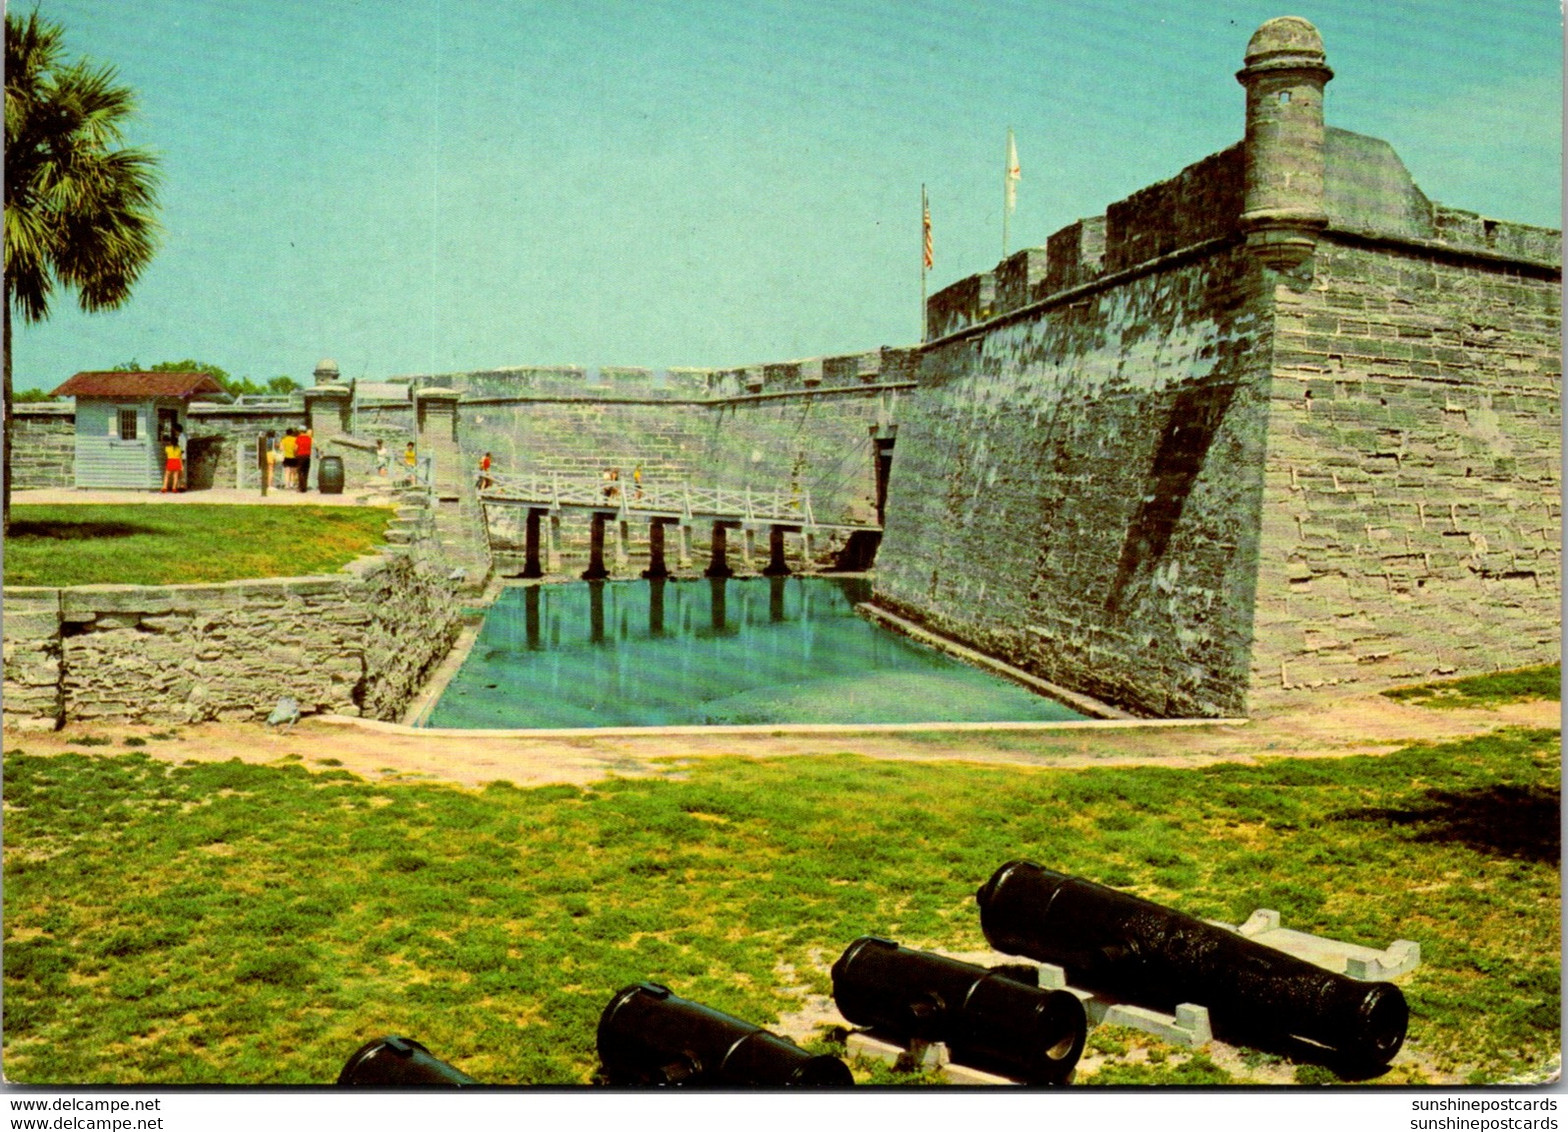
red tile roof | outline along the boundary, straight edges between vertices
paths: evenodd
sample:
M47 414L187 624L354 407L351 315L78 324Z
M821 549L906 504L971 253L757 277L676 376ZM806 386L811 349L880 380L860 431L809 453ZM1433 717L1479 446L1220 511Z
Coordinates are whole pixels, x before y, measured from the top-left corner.
M178 397L187 398L206 393L222 393L222 388L210 374L199 372L161 372L91 371L78 373L54 390L52 396L112 397L117 398Z

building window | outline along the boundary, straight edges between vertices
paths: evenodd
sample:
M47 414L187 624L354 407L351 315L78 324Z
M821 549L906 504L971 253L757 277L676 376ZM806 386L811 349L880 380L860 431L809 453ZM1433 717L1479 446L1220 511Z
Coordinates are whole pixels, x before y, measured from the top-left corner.
M136 440L138 433L138 412L134 409L118 409L119 436L120 440Z

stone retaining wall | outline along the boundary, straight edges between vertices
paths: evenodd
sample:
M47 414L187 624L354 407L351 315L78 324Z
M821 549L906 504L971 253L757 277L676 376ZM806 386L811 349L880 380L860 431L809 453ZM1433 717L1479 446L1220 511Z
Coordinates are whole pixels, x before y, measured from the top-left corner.
M74 408L68 404L20 403L14 406L11 469L13 490L74 487L75 431Z
M293 696L304 713L328 712L395 721L456 639L460 621L452 581L416 545L362 558L333 575L174 586L7 587L4 592L4 717L7 728L48 729L80 721L184 724L212 720L264 721L282 695Z

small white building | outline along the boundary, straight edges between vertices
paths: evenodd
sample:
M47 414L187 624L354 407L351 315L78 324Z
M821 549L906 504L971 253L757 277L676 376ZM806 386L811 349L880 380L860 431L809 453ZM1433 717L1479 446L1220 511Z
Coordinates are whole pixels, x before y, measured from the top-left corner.
M158 489L162 483L164 464L163 445L185 435L187 410L193 397L223 391L212 375L199 372L79 372L55 390L53 395L75 397L75 487L82 488Z

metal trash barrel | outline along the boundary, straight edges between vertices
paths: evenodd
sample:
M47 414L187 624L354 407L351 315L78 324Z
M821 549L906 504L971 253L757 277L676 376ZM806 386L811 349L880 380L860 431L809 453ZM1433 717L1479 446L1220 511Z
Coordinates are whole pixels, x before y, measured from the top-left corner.
M832 966L833 996L840 1013L851 1023L879 1031L907 1046L914 1040L944 1043L953 1062L1036 1085L1059 1085L1069 1082L1084 1047L1087 1021L1081 1000L1066 990L1043 990L1007 973L928 952L910 949L883 938L865 935L851 944Z
M318 491L323 494L340 494L344 491L345 478L342 458L333 454L320 458L317 476Z
M977 893L984 936L997 950L1064 967L1069 983L1139 1006L1168 1012L1184 1002L1207 1006L1215 1032L1269 1044L1294 1038L1321 1048L1317 1060L1348 1063L1355 1068L1383 1066L1397 1054L1407 1032L1408 1008L1400 989L1392 983L1355 980L1153 902L1025 861L1012 861L999 868Z
M403 1037L389 1036L368 1041L350 1056L336 1082L339 1087L457 1087L479 1084L476 1080L434 1057L421 1042Z
M613 1085L674 1085L730 1087L851 1086L854 1082L848 1067L838 1057L810 1054L787 1039L735 1017L673 994L666 986L640 982L620 989L603 1011L597 1030L597 1048L607 1081Z

